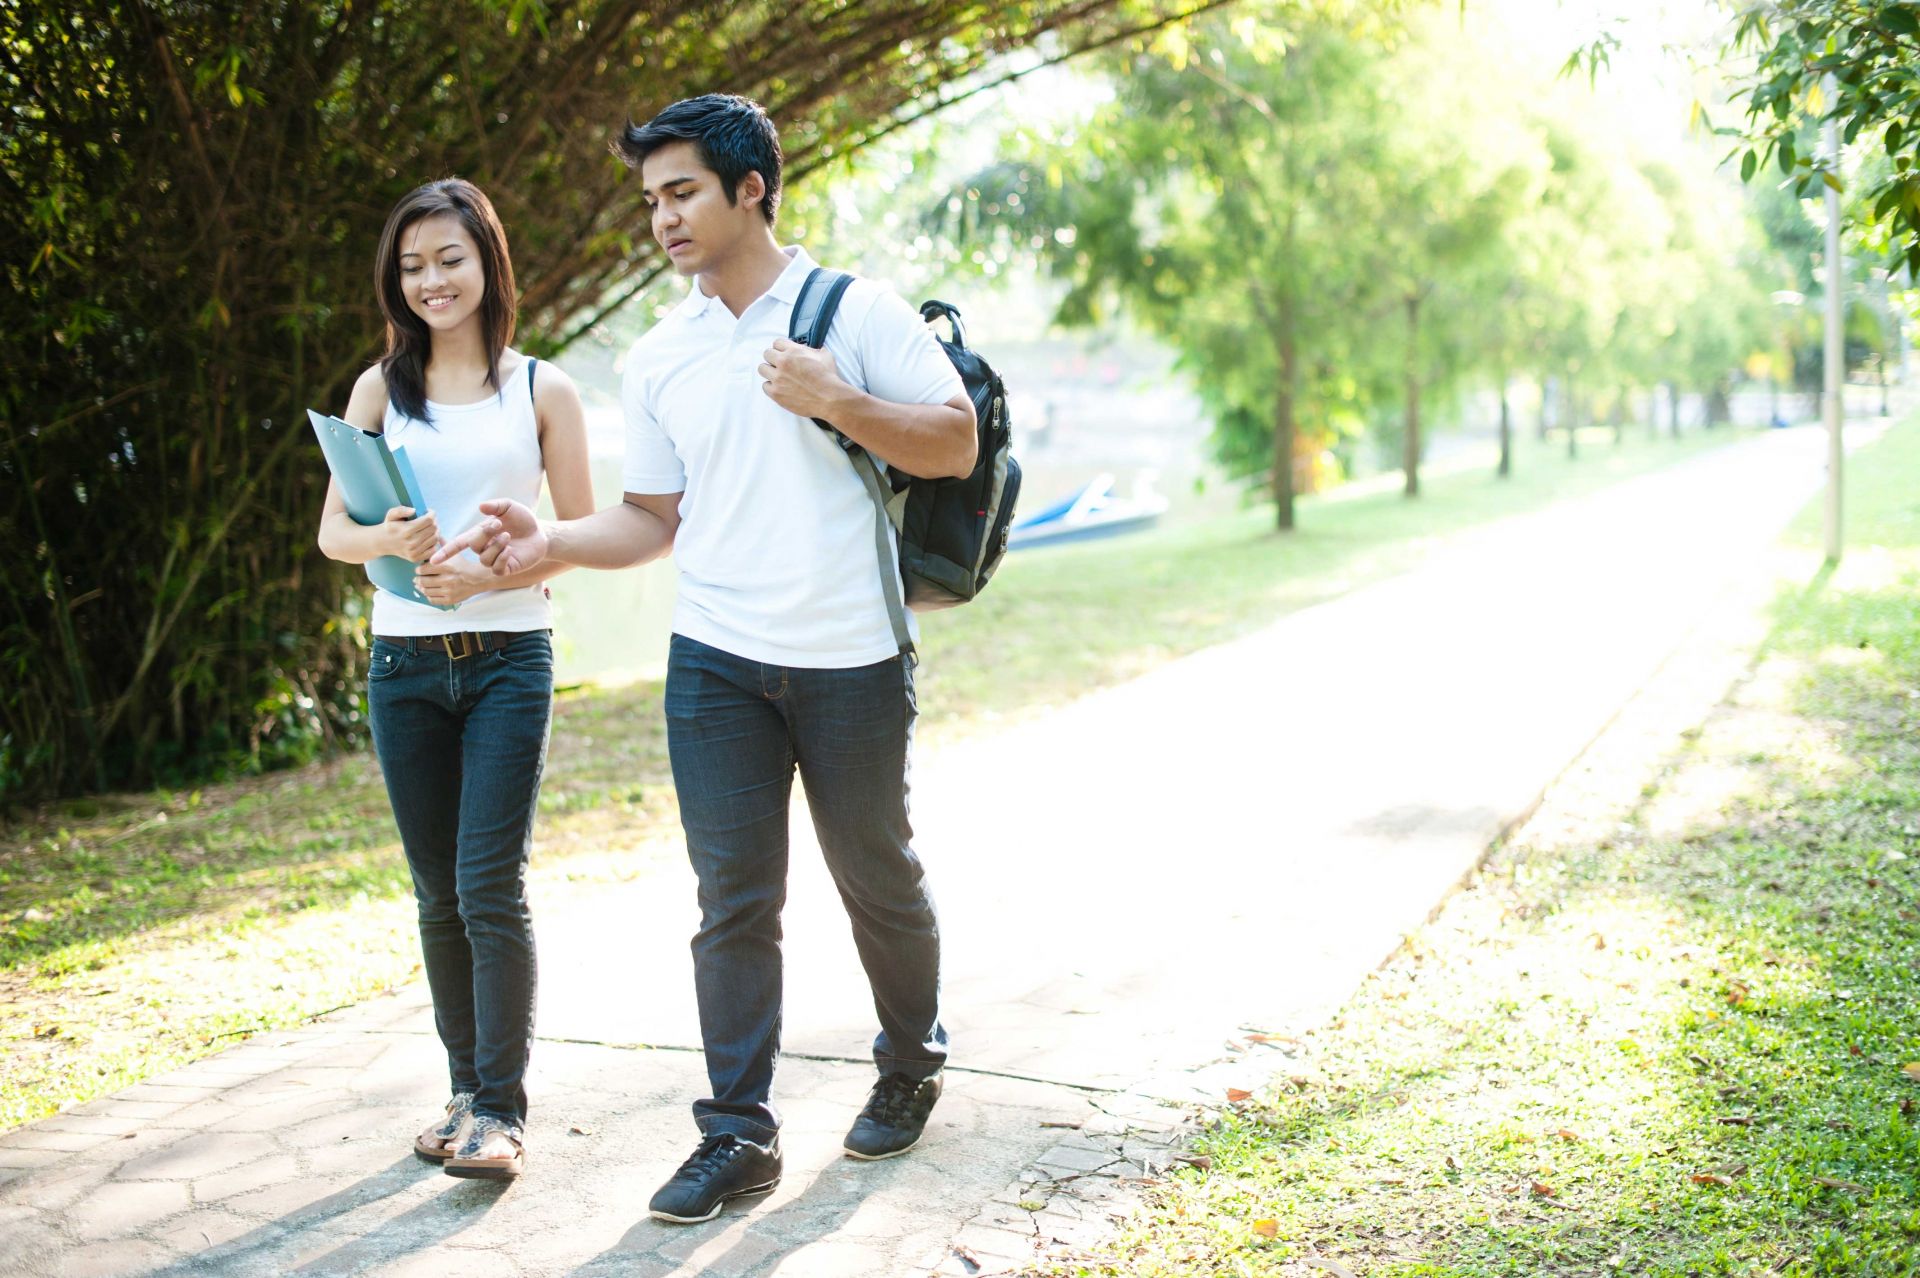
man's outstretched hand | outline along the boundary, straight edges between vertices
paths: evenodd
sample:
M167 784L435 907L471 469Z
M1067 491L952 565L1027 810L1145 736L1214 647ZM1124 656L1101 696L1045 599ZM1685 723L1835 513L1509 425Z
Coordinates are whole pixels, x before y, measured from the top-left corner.
M521 503L505 499L493 499L480 503L481 520L457 537L445 543L434 553L429 562L437 565L465 550L472 550L495 575L504 576L526 571L545 561L549 552L549 535L532 511Z

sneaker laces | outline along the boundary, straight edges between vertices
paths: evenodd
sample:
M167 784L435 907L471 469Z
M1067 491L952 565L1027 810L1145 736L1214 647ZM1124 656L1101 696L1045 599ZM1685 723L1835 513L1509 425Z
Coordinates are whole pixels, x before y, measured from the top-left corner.
M915 1118L916 1101L923 1082L900 1073L891 1073L881 1077L874 1087L861 1116L889 1126L898 1126Z
M734 1133L716 1133L704 1138L675 1174L674 1180L702 1184L717 1174L741 1151L742 1141Z

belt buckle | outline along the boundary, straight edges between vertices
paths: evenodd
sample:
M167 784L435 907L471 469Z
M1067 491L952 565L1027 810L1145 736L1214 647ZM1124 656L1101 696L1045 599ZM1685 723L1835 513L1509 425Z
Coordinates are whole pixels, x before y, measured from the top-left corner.
M472 646L469 632L458 631L448 635L447 650L451 661L459 661L471 655L476 649ZM455 640L457 636L460 651L455 652Z

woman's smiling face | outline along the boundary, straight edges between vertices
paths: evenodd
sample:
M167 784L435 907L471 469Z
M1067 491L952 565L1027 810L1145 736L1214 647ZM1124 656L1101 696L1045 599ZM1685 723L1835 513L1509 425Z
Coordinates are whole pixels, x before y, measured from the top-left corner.
M476 244L460 219L452 214L435 214L415 221L401 236L399 265L402 287L409 307L435 331L446 332L476 315L485 296L485 272Z

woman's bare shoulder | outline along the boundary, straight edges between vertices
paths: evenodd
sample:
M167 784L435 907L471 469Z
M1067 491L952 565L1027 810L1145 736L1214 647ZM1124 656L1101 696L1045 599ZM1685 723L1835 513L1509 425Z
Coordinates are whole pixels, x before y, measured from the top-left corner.
M378 434L383 428L388 397L388 390L382 365L376 362L363 371L356 380L351 393L345 419L359 428Z

